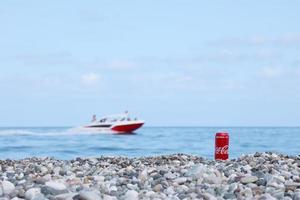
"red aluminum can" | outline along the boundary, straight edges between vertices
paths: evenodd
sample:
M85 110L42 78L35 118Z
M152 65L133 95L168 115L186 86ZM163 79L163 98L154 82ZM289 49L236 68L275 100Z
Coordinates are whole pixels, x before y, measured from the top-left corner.
M217 132L215 138L215 160L227 160L229 156L228 156L229 138L229 134L225 132Z

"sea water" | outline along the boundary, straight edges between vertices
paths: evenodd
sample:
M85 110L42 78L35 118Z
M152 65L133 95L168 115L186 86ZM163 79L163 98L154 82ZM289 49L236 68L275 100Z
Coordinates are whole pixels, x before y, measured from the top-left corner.
M163 155L177 153L183 153L201 156L209 159L213 159L214 151L214 141L215 133L219 131L227 131L230 136L230 143L229 150L230 158L236 158L244 154L267 151L272 151L292 155L296 155L300 154L300 128L270 127L266 128L254 127L249 128L245 127L144 127L140 129L134 134L129 134L123 135L117 134L88 132L67 127L42 127L22 128L14 127L12 128L0 128L0 159L18 159L35 156L38 157L54 157L60 159L73 159L77 157L112 156L126 156L133 157Z

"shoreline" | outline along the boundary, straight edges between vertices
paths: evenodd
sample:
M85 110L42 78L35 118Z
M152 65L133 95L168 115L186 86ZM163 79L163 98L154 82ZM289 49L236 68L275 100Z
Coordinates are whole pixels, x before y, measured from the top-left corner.
M239 158L226 161L215 161L192 155L180 154L134 158L107 156L84 158L78 158L71 160L60 160L52 158L29 158L17 160L0 160L1 173L0 190L0 199L19 199L42 200L46 199L65 200L77 199L84 200L92 200L103 199L107 200L120 199L130 200L141 199L263 199L300 199L300 157L269 152L244 155Z

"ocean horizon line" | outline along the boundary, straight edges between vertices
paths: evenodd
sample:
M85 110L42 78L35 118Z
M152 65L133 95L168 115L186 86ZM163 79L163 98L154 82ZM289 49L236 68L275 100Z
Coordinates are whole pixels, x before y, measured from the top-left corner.
M235 125L230 126L228 125L224 126L218 125L214 126L198 125L178 125L180 126L172 125L158 125L148 126L146 125L142 128L300 128L300 125L292 126L283 125L275 126L265 125L267 126L259 125L243 125L239 126ZM9 128L7 129L14 128L76 128L81 126L71 126L51 125L49 126L0 126L0 129Z

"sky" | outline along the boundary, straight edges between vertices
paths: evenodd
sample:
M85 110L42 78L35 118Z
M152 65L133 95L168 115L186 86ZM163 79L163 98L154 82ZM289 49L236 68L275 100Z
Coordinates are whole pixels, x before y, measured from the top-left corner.
M103 115L123 112L127 109L133 115L145 120L147 126L300 126L300 1L266 0L213 0L209 1L187 0L125 0L88 0L84 1L68 0L36 1L30 0L0 1L0 126L77 126L88 122L93 114Z

